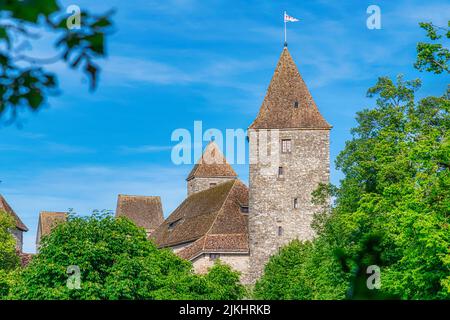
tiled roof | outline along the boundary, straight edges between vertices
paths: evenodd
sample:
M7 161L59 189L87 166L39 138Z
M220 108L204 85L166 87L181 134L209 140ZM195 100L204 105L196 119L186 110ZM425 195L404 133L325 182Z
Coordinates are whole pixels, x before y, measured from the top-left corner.
M248 252L248 221L247 216L241 213L241 205L248 205L248 188L239 180L237 179L223 183L211 188L191 195L174 211L154 233L152 237L159 247L169 247L179 245L184 243L193 242L188 248L184 249L179 252L180 256L188 258L197 253L203 250L208 250L236 252Z
M237 177L236 173L230 165L229 165L217 144L212 140L207 146L204 151L201 157L188 176L186 180L189 180L195 177Z
M154 230L164 221L161 200L159 196L143 196L123 195L119 195L117 203L116 217L126 217L133 221L138 226L148 230Z
M54 228L60 223L66 222L67 220L67 213L65 212L58 212L44 211L40 211L38 230L39 228L40 232L38 232L38 237L40 234L40 237L48 235L52 230ZM37 243L39 243L41 239L37 238Z
M22 231L28 231L28 229L24 224L19 217L10 206L7 202L5 198L1 195L0 196L0 211L4 211L8 214L14 218L16 224L16 228Z
M262 104L257 117L249 128L252 129L279 129L296 128L319 129L330 129L331 127L320 113L286 46L282 53Z

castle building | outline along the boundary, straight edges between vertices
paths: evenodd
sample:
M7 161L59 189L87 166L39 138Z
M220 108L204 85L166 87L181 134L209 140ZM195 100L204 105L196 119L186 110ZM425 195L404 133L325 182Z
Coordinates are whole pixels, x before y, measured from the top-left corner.
M228 264L234 269L242 273L243 282L245 282L248 268L249 251L248 242L248 187L238 179L236 174L224 157L216 143L212 141L207 146L201 158L189 175L187 179L188 196L155 231L151 237L160 248L170 248L179 256L193 263L194 271L198 273L204 273L213 265L216 259ZM209 157L214 158L205 160Z
M1 195L0 196L0 211L5 212L12 217L15 222L15 228L11 230L11 232L14 237L16 241L16 250L20 253L22 253L23 249L23 233L28 231L28 229L8 203L5 198Z
M295 239L308 240L315 236L311 224L314 214L322 209L312 203L311 194L317 187L319 183L329 183L329 134L331 127L321 115L286 46L285 45L258 115L248 130L250 150L249 199L249 244L250 252L249 277L251 282L255 282L262 274L265 265L271 256L276 253L280 247ZM269 155L269 161L262 156Z
M117 207L115 215L117 217L126 217L135 223L139 227L144 228L148 236L154 232L157 227L161 225L164 220L161 199L159 196L143 196L127 195L119 194L117 202Z
M192 261L195 272L205 272L218 258L240 272L242 283L254 283L262 274L265 266L271 256L277 253L280 247L295 239L310 240L315 236L311 224L315 213L323 209L312 203L312 193L320 183L329 183L329 135L331 127L320 113L287 48L284 47L258 115L248 129L249 145L249 188L240 181L214 141L210 142L187 178L187 197L155 231L151 237L160 248L170 248L182 258Z

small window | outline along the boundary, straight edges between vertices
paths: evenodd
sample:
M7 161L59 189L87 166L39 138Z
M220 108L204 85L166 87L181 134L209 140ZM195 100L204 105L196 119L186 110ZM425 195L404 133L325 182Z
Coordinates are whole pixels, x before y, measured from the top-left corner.
M279 167L278 170L278 176L279 178L283 178L284 176L284 169L283 167Z
M182 220L183 219L179 219L177 220L176 220L172 222L169 223L168 227L169 231L173 230L177 224L178 225Z
M210 253L209 257L211 261L212 260L215 260L220 258L220 254L216 253Z
M294 209L298 209L299 207L299 203L298 198L294 198Z
M248 214L249 212L249 207L247 206L241 206L241 213L243 213Z
M291 153L291 140L289 139L284 139L282 140L281 141L282 149L282 153Z
M300 102L296 101L294 103L294 108L298 108L299 107L299 103Z
M283 234L283 229L280 225L278 228L278 236L282 236Z
M218 184L216 183L210 183L209 185L210 187L214 187Z

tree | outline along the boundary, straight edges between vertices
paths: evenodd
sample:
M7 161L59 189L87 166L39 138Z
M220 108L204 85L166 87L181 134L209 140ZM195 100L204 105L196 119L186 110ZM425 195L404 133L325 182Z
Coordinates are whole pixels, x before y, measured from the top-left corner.
M438 26L431 23L422 23L419 24L427 33L428 38L434 42L432 43L419 42L417 45L417 60L414 66L419 70L431 72L438 74L445 72L450 73L448 63L450 59L450 52L448 48L444 47L444 45L436 42L444 37L450 40L450 29ZM450 21L448 21L448 27L450 27ZM446 35L443 35L444 31Z
M57 226L49 236L43 237L39 253L32 261L28 267L23 270L10 294L10 298L17 299L206 299L211 296L220 299L240 299L243 294L243 289L238 280L238 275L227 266L215 265L206 276L193 274L191 263L180 258L167 249L161 250L148 240L144 229L139 228L126 218L115 219L106 213L95 213L91 216L82 218L70 214L68 222Z
M396 296L406 299L425 299L448 298L450 293L443 285L443 281L450 273L450 266L446 260L449 254L450 240L448 208L450 196L449 191L450 182L449 167L449 140L450 124L448 91L441 97L428 97L415 104L414 93L418 87L418 81L403 81L400 76L396 86L391 79L380 78L376 86L368 90L369 96L377 96L377 107L372 110L365 110L359 113L357 119L359 126L352 131L355 138L347 143L337 160L337 165L345 175L338 194L335 213L328 223L343 225L344 244L343 249L347 256L350 268L357 268L356 260L364 251L364 244L368 238L375 236L380 237L379 249L382 285L381 292L388 296Z
M13 218L4 211L0 211L0 299L4 298L8 295L9 289L13 286L15 270L19 264L19 259L16 252L16 242L10 231L15 227L15 222Z
M13 236L12 237L11 231L15 226L15 222L13 218L5 212L0 210L0 270L9 271L17 267L19 262L18 257L16 253L16 242Z
M89 77L91 90L95 88L98 80L99 67L93 60L105 57L105 38L111 27L111 19L112 11L102 15L94 15L86 11L79 11L78 7L72 6L67 9L74 9L66 14L66 9L59 4L57 0L25 0L21 1L13 0L0 0L0 119L9 113L8 123L15 121L20 109L29 109L36 112L44 103L46 96L58 92L57 75L46 70L44 66L61 60L73 69L82 68L84 73ZM31 48L31 41L36 41L43 32L53 34L55 51L53 57L36 57L30 56L25 52Z
M256 283L254 293L255 297L259 299L278 300L290 300L294 299L305 300L313 300L344 299L348 281L338 262L334 257L332 249L324 241L302 242L295 240L281 249L279 253L271 257L265 268L263 277Z

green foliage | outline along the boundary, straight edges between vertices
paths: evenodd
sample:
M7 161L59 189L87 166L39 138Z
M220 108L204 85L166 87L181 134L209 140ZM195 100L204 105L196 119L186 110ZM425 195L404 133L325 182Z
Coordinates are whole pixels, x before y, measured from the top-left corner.
M260 299L279 300L285 300L298 299L305 300L318 299L322 300L329 299L341 299L345 297L345 292L347 285L346 277L334 256L332 249L324 241L304 242L294 240L288 245L282 248L278 254L271 257L270 262L266 265L264 275L256 284L254 292L255 297Z
M230 266L221 263L220 260L217 260L214 266L210 268L208 273L202 277L204 282L206 282L206 289L199 298L203 300L234 300L241 299L245 294L245 288L239 284L239 274L231 269Z
M4 270L0 269L0 300L4 300L9 298L9 294L12 287L13 288L17 282L17 280L19 277L20 273L20 269L10 270Z
M449 73L450 71L448 64L450 57L450 50L440 43L436 43L436 41L441 40L444 36L448 39L450 39L450 29L436 26L431 23L419 23L420 27L424 29L427 33L428 38L434 42L432 43L419 42L417 45L417 59L415 66L418 70L432 72L438 74L445 72ZM450 27L450 21L448 21L448 27Z
M15 222L13 218L5 212L0 211L0 270L8 271L13 269L17 267L19 262L18 257L16 253L16 242L10 231L15 227Z
M24 1L10 0L0 0L0 19L0 79L0 117L9 112L11 116L9 122L16 120L19 109L38 110L43 104L47 95L57 93L57 78L55 74L46 70L45 65L62 61L73 69L82 68L90 81L91 89L95 88L97 83L99 67L94 63L94 59L106 57L105 38L111 27L111 19L112 11L100 16L94 15L86 11L81 11L80 28L67 29L67 20L71 15L66 13L66 8L62 7L56 0L28 0ZM30 57L23 52L31 46L31 42L39 39L39 32L53 33L56 39L54 43L55 52L53 57Z
M124 218L115 219L106 213L95 213L91 216L83 218L71 215L68 222L57 226L49 236L43 238L40 252L22 272L10 294L10 298L17 299L205 299L209 297L220 299L240 299L244 292L238 281L238 275L227 267L219 265L212 268L209 274L201 276L193 274L191 263L179 258L168 250L160 250L147 238L144 230L136 227L132 222ZM67 287L68 279L73 279L73 274L69 277L68 266L78 266L80 271L80 289ZM220 285L215 281L221 281Z

